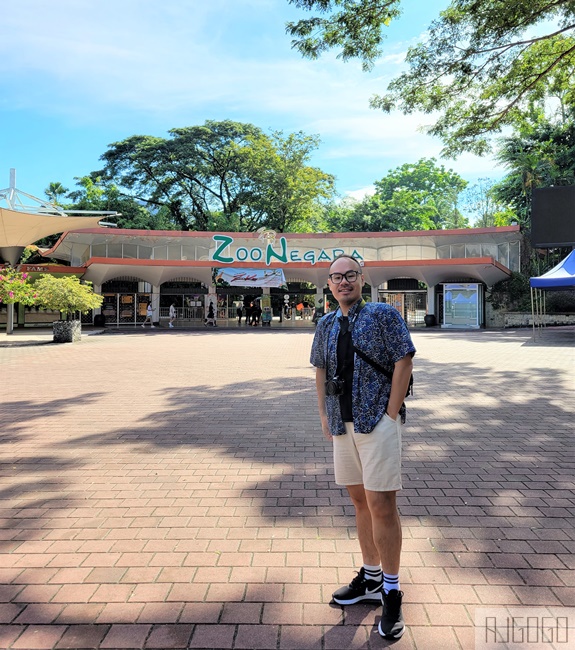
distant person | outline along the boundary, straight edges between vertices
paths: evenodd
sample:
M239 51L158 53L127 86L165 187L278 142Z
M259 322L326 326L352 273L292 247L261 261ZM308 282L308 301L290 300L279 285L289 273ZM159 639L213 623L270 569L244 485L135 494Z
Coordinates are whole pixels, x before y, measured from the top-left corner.
M253 308L252 315L252 320L251 325L257 327L259 324L262 312L261 306L259 302L260 301L256 301Z
M205 326L216 326L215 312L214 308L213 301L210 301L207 317L205 320Z
M174 327L173 322L176 318L176 310L175 303L170 304L169 313L169 327L172 328Z
M253 302L249 302L246 306L246 310L245 323L247 325L251 325L252 320L252 316L254 308L254 306Z
M150 323L151 328L154 328L153 321L153 311L152 304L153 303L149 302L146 309L146 316L145 320L142 325L143 328L145 328L146 323Z
M236 310L237 317L238 321L238 325L242 325L241 324L243 313L243 309L241 303L239 303Z

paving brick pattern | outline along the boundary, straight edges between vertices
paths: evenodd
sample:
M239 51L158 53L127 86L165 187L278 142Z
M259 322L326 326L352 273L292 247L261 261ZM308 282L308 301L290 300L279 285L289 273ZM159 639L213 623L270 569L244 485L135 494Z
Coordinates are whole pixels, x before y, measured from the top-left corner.
M350 580L360 563L351 503L334 483L329 445L322 439L316 409L314 374L308 360L311 331L157 331L94 335L77 344L0 348L2 375L0 426L0 648L187 648L321 650L388 647L376 632L380 608L360 605L344 608L328 604L333 589ZM409 400L409 424L404 441L404 489L399 499L405 531L401 577L408 630L395 648L465 650L472 647L474 608L484 605L575 605L575 467L572 339L549 332L534 345L528 332L448 332L416 331L415 397Z

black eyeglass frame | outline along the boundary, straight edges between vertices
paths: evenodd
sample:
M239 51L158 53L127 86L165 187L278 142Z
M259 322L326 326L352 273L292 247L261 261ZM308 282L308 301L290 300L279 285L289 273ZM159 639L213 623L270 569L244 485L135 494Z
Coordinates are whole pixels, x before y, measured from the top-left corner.
M361 271L350 270L344 273L334 273L327 275L330 281L335 284L340 284L343 280L345 278L347 282L353 283L353 282L357 281L358 277L362 275ZM341 276L341 279L339 281L335 281L332 276ZM354 279L349 278L347 274L356 274Z

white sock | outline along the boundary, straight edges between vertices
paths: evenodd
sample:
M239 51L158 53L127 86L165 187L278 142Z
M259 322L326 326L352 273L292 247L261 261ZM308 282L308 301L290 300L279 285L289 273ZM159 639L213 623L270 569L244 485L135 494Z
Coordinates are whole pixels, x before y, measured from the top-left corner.
M394 590L399 590L400 588L399 575L387 574L383 573L383 579L384 581L383 586L383 590L386 595L389 591Z
M370 580L374 580L380 582L382 581L383 575L382 570L380 565L370 565L364 564L363 566L365 577Z

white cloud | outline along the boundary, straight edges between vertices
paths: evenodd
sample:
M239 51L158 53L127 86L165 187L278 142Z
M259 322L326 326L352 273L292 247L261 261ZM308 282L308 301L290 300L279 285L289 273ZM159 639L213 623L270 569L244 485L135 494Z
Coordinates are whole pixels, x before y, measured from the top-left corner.
M289 39L284 33L282 15L270 0L214 0L209 3L184 3L168 0L159 4L150 0L100 0L56 0L53 4L39 0L22 0L6 15L0 40L0 72L11 80L11 85L26 84L28 92L19 94L19 106L44 106L44 110L62 113L89 121L108 111L134 110L147 114L162 113L168 115L193 112L218 103L226 111L246 112L253 111L284 115L294 114L306 121L331 105L336 113L342 106L353 105L355 91L361 87L362 103L366 106L371 92L383 85L361 72L359 63L343 64L331 53L318 62L306 61L290 50ZM254 32L247 38L241 34L255 15L263 19L274 13L278 15L272 56L266 57L258 48L250 53L249 44ZM269 48L269 34L261 38Z
M345 195L358 201L360 201L367 196L371 196L375 194L375 186L371 185L355 190L346 191Z
M320 167L346 178L355 170L355 179L345 181L348 191L362 193L366 183L382 177L389 168L425 157L438 157L442 145L419 131L420 126L431 119L427 116L387 114L369 109L370 96L384 91L389 81L403 68L406 48L421 37L388 44L371 74L363 73L359 62L342 63L332 51L317 61L306 61L290 48L290 38L284 33L284 22L295 15L293 7L284 0L133 0L21 0L13 2L0 23L0 73L4 81L0 108L23 109L33 114L58 118L60 122L76 126L76 133L95 124L101 131L118 133L151 132L162 136L171 127L200 123L207 119L239 119L262 127L320 134L323 143L315 159ZM444 163L464 175L488 176L494 164L489 160L466 156Z

